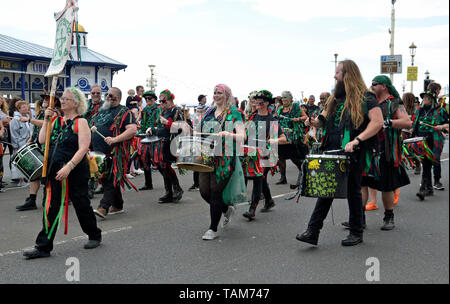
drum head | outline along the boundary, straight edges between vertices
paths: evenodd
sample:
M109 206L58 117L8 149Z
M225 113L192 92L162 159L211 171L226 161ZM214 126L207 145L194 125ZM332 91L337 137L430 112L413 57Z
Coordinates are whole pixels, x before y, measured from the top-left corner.
M415 143L418 142L425 141L425 137L416 137L408 139L407 139L402 142L405 144Z
M344 160L348 158L346 155L342 155L324 154L309 154L311 155L307 155L306 158L307 160L320 159L335 159Z

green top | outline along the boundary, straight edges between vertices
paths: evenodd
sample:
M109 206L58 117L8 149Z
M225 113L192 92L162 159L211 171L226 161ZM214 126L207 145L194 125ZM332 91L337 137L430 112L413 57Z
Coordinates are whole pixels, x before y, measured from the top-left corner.
M293 103L291 108L289 112L283 112L285 106L280 107L277 112L277 117L285 135L287 139L290 144L297 143L303 143L304 135L304 124L301 122L293 122L292 119L295 118L300 118L302 111L298 103Z
M151 106L146 106L143 110L141 118L141 122L139 134L144 134L148 128L151 128L152 134L156 134L157 126L157 121L160 115L160 109L158 104L155 104Z

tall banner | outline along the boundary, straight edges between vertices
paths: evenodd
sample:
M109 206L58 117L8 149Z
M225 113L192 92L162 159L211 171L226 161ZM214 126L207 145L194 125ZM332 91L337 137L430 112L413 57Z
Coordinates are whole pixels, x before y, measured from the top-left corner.
M66 6L62 12L55 13L55 19L57 24L56 29L56 35L53 54L51 62L49 67L44 77L56 76L62 72L69 57L71 49L73 28L74 28L76 14L78 10L78 1L72 0L66 0Z

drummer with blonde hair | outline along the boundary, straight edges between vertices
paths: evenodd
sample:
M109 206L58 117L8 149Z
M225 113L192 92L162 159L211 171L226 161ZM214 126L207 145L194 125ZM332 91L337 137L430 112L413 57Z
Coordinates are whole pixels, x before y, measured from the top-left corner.
M90 175L89 167L86 156L91 140L91 133L86 119L81 116L86 110L86 101L83 93L75 87L65 90L61 100L61 108L65 116L55 115L53 109L46 109L45 117L52 120L50 142L48 174L46 184L46 192L45 209L43 215L43 227L37 237L35 248L22 254L28 259L48 257L53 249L53 243L56 232L61 222L65 220L65 234L67 234L68 226L68 199L72 202L82 229L88 235L89 241L84 245L84 249L92 249L98 247L101 241L101 230L98 228L88 195L88 182ZM47 124L44 124L39 134L39 140L41 144L45 143L47 131Z

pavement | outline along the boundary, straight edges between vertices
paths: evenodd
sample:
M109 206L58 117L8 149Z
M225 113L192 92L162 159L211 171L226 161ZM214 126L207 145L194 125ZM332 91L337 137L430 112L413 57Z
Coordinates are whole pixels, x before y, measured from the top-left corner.
M277 206L269 213L260 213L261 203L255 221L250 222L242 216L249 204L241 204L228 227L224 229L219 228L219 237L212 241L203 241L201 237L209 225L209 207L201 198L199 192L187 192L192 183L192 172L180 177L182 187L185 191L182 200L175 204L159 204L157 199L164 194L162 179L158 172L153 173L154 190L139 193L129 190L125 191L125 213L109 216L104 220L97 219L103 234L102 246L92 250L83 249L86 238L80 227L73 208L69 209L69 232L64 236L62 227L57 233L51 257L35 260L24 260L21 252L32 247L42 224L42 206L33 211L17 212L15 206L20 205L28 195L28 188L14 188L6 176L8 187L5 193L0 193L0 283L53 283L60 284L71 283L66 276L74 257L79 263L79 284L109 283L126 284L138 283L167 284L305 284L313 283L324 284L398 284L415 283L449 284L449 184L448 141L442 159L443 184L446 191L435 191L435 195L422 202L414 195L419 190L420 177L409 172L411 184L401 189L400 200L394 211L396 228L391 231L381 231L383 209L367 212L367 225L363 243L354 247L342 247L340 242L349 234L340 223L348 219L347 200L335 200L332 209L324 224L317 247L296 241L295 236L305 230L315 204L315 198L301 198L299 203L284 199L292 193L288 185L275 185L278 175L268 179ZM297 175L295 167L288 161L287 182L294 182ZM378 278L371 282L372 267L379 264ZM138 187L143 186L144 176L139 176L131 181ZM96 207L101 197L97 194L92 201L92 206ZM36 202L42 202L42 189ZM253 183L249 182L249 194ZM3 161L7 165L7 155Z

